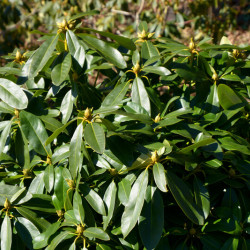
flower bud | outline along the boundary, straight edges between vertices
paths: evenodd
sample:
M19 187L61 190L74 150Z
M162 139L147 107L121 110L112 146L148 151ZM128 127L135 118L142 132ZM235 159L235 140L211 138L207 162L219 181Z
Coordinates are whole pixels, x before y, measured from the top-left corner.
M155 118L154 121L156 123L160 122L161 118L159 113Z
M6 198L4 205L4 207L7 211L8 210L11 208L11 204L9 200Z
M151 158L152 162L154 163L158 162L159 158L159 156L156 150L152 153Z

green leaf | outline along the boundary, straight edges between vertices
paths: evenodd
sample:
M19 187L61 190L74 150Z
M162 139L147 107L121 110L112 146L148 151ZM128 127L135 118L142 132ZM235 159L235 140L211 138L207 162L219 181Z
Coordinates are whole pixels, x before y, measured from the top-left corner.
M165 171L164 166L160 163L158 162L154 164L153 169L153 174L155 182L158 188L163 192L167 192L167 188L166 184L167 186Z
M85 230L84 229L83 235L91 239L95 238L106 241L110 240L109 235L101 229L99 228L94 227L90 227Z
M92 149L101 154L104 152L106 143L104 130L99 124L95 123L90 123L89 125L88 123L84 129L84 137L86 141Z
M159 52L156 47L151 43L153 42L148 41L144 41L146 42L143 42L141 49L142 58L147 59L149 59L156 56L159 56Z
M43 194L44 188L45 187L44 180L44 172L43 172L39 174L32 180L32 181L29 188L29 192L33 194Z
M64 97L61 104L60 110L62 114L62 122L63 124L67 123L72 113L73 107L73 101L74 99L72 94L72 90L69 90Z
M46 130L43 125L40 119L36 116L30 113L25 111L21 111L20 114L20 119L22 131L29 142L30 146L33 147L36 152L42 155L49 155L51 150L49 145L45 146L45 143L48 137Z
M187 185L178 177L170 171L167 171L167 175L166 173L168 185L171 191L171 192L175 199L178 204L186 216L194 223L199 225L203 225L204 223L204 216L202 211L193 201L193 195Z
M71 137L69 152L70 150L69 161L69 169L73 179L75 179L77 175L79 169L80 169L82 161L81 160L81 150L83 131L83 126L81 122L76 129L74 133L72 139Z
M10 219L8 215L7 216L7 212L2 223L1 228L1 249L4 250L11 250L12 240L12 231Z
M2 183L0 185L0 206L4 206L4 205L6 198L10 201L13 195L17 193L21 188L17 186L9 185Z
M91 31L95 33L97 33L103 36L108 37L114 40L119 44L125 48L129 49L130 50L135 50L136 48L136 47L132 40L123 36L116 35L108 32L100 31L94 29L88 28L82 28L87 31Z
M133 82L132 89L132 101L141 105L148 113L150 116L151 112L150 101L145 87L143 82L141 78L137 77L136 77Z
M118 197L121 203L125 206L126 206L127 202L128 202L131 190L131 182L128 180L124 178L118 183Z
M56 45L58 41L58 35L54 36L52 36L47 39L35 52L29 59L26 63L23 69L23 74L28 77L31 78L35 77L43 68L49 60L52 55L53 52L56 47Z
M148 169L145 169L139 176L135 182L131 190L128 202L125 207L124 213L123 213L121 221L121 228L123 236L126 237L135 226L140 215L144 202L147 187L148 181Z
M77 37L71 30L67 30L66 34L66 38L68 47L70 53L75 59L79 64L82 68L85 60L85 51L83 47L79 42Z
M83 195L83 196L94 210L98 213L105 216L106 214L104 203L100 196L92 189L90 188L86 185L80 185L80 189Z
M167 68L158 66L146 66L148 67L143 67L142 71L147 73L151 73L163 76L170 75L171 73Z
M82 201L81 195L76 191L74 194L73 203L73 209L75 217L78 222L79 223L84 224L85 213L84 210L83 206Z
M44 172L44 176L43 176L45 187L49 193L50 191L51 193L52 188L53 190L54 182L54 169L53 165L48 165L50 166L47 166Z
M105 59L113 64L119 68L123 69L127 67L126 61L124 59L121 53L116 49L111 46L107 43L103 41L93 37L86 34L79 34L78 36L91 48L95 50L101 54Z
M154 249L157 245L160 240L161 236L163 232L164 220L164 208L162 199L160 194L156 187L150 186L148 186L147 189L146 194L145 201L141 214L139 218L139 228L140 236L142 240L143 244L146 249Z
M56 60L56 64L52 70L51 75L52 81L54 85L59 86L68 76L69 72L71 68L71 55L68 53L61 53Z
M56 247L63 241L70 238L74 237L74 233L73 235L71 231L63 231L61 232L54 238L53 239L46 249L47 250L55 250Z
M34 249L39 249L44 247L47 246L50 236L54 234L59 228L61 223L59 221L52 224L47 228L45 232L42 233L35 237L34 237L33 241L33 245Z
M203 211L204 215L204 219L206 219L208 217L210 210L210 196L207 189L201 181L201 180L196 177L194 179L194 184L193 182L194 188L194 192L196 203Z
M22 89L16 84L8 79L0 78L0 98L3 102L7 103L10 107L15 108L20 110L23 109L27 108L28 104L28 99L26 95Z
M41 233L41 231L46 231L46 230L51 224L46 220L42 218L39 218L36 213L32 211L29 209L22 207L16 207L17 212L34 224L38 229Z
M104 107L109 106L115 106L120 104L126 94L129 87L130 83L131 82L127 81L115 87L105 98L102 103L103 108Z
M91 15L92 17L92 15L96 15L100 14L100 11L96 10L90 10L92 11L82 12L72 16L69 20L69 21L78 20L76 19L81 19L83 17Z
M106 227L107 229L109 223L112 218L115 206L116 198L117 189L116 185L114 181L112 181L108 187L104 195L104 196L103 200L107 208L108 212L107 216L103 216L103 229L106 230Z
M238 249L239 239L237 238L228 238L230 239L226 240L222 247L219 249L224 250L236 250Z
M236 109L241 107L245 105L244 104L242 101L234 91L228 86L224 84L220 84L218 87L218 94L220 105L224 108L222 109L229 110Z
M32 223L28 220L27 219L22 217L18 217L16 222L15 223L15 228L18 233L18 234L23 241L29 249L33 249L32 238L34 238L38 235L40 234L39 230L35 227L33 223Z
M5 125L5 127L2 132L1 134L0 141L0 152L3 152L7 139L10 133L11 129L12 122L11 121L7 121L9 122Z

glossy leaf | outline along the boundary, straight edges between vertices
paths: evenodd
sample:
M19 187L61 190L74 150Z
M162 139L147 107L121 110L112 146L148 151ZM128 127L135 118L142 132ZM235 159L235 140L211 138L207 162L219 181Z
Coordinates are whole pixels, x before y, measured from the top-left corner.
M58 41L58 35L54 36L52 36L47 39L35 52L29 59L26 63L25 67L23 69L23 74L28 77L31 78L35 77L42 69L46 64L52 55Z
M1 228L1 249L4 250L9 250L11 249L12 241L12 233L11 222L9 216L6 214L2 223Z
M117 189L116 185L114 181L112 181L108 187L104 195L103 201L107 208L107 216L103 216L103 220L104 224L103 223L103 228L105 231L109 223L112 218L115 206L116 198Z
M83 235L91 239L95 238L106 241L110 240L109 235L101 229L99 228L94 227L90 227L85 230L84 231Z
M205 224L204 223L204 216L202 211L193 201L193 195L187 185L178 177L174 174L169 171L167 171L167 179L168 185L172 194L180 207L184 213L190 220L196 224L201 225Z
M153 165L153 170L154 180L158 188L163 192L167 192L167 188L166 184L167 186L165 171L164 166L160 163L158 162Z
M48 155L50 152L50 147L49 145L45 146L45 143L48 137L48 135L40 119L36 116L28 112L24 111L20 112L20 117L21 127L23 132L29 143L34 149L34 150L40 154L44 155Z
M86 34L79 34L78 36L83 39L84 42L91 48L95 50L101 54L106 60L112 63L119 68L123 69L126 68L127 64L122 55L119 51L111 46L107 43L103 41L93 37Z
M91 124L87 124L84 130L84 137L86 141L90 146L90 147L98 153L103 153L105 149L106 140L105 139L105 134L103 129L99 124L95 123L89 123Z
M82 201L81 195L76 191L74 194L73 203L73 209L75 217L78 222L79 223L84 224L85 213L84 210L83 206Z
M18 109L25 109L28 105L28 99L26 95L22 89L16 84L8 79L0 78L0 99L9 105L10 107Z
M81 148L83 132L83 128L82 124L83 123L79 124L74 133L72 138L70 142L70 146L69 151L70 151L69 158L69 169L71 173L73 179L75 179L77 175L77 173L80 167L81 161Z
M148 186L147 189L146 194L145 201L141 214L139 218L139 230L140 234L143 244L146 249L154 249L157 245L160 240L161 236L163 232L164 220L164 208L162 199L160 194L156 187L150 186Z
M51 76L53 84L54 84L57 86L61 84L67 77L69 73L71 66L71 55L68 53L65 54L63 53L59 55L56 61L56 64L54 68L52 69Z
M137 77L136 77L133 82L132 89L132 101L139 104L147 111L149 115L151 114L151 110L150 101L146 90L143 82L141 78Z
M144 202L148 181L148 171L146 168L139 176L133 185L132 189L131 190L128 202L125 207L124 213L123 213L121 221L121 228L123 236L126 237L135 226L140 215Z
M85 185L81 185L80 187L81 193L82 191L83 196L94 210L98 213L105 216L106 214L106 212L103 200L101 198L94 190Z

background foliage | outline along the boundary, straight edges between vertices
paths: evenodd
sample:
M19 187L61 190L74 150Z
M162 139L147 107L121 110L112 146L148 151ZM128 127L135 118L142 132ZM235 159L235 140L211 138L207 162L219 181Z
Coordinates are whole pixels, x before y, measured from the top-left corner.
M211 43L211 38L190 40L188 46L171 39L164 33L159 37L146 22L139 22L137 37L132 39L83 25L100 14L97 10L62 17L53 30L47 34L39 32L41 45L36 49L26 52L16 49L3 58L9 63L0 68L0 163L1 249L171 249L248 249L250 245L249 236L250 211L249 194L250 145L249 106L250 93L249 68L249 46L234 46L226 37L222 37L217 45Z

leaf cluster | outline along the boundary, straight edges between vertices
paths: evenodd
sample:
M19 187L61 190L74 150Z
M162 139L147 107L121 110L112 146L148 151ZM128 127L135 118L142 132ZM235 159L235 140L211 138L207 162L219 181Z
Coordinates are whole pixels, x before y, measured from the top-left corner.
M234 46L224 37L219 45L212 45L207 38L199 42L191 40L188 46L163 37L157 38L149 32L146 22L141 23L138 39L132 39L92 29L82 29L68 25L83 16L94 13L84 13L63 23L58 23L58 33L44 35L42 45L36 50L23 54L18 50L6 56L11 61L0 69L0 165L1 249L143 249L249 249L249 189L250 149L249 102L250 94L249 67L249 46L241 47ZM102 41L95 34L110 38L111 42Z

